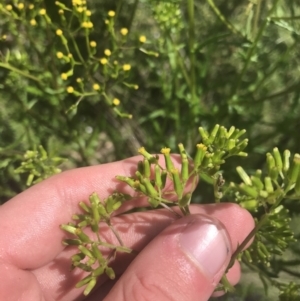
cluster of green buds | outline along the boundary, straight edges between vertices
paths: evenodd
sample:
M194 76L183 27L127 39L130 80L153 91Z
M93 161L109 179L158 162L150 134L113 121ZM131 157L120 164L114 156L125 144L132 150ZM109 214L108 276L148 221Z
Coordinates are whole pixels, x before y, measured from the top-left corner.
M191 198L191 193L185 190L188 180L192 177L192 173L189 170L189 163L187 155L183 145L179 144L179 150L181 159L180 170L174 165L169 148L163 148L161 151L164 157L165 163L165 167L162 167L159 163L159 159L158 155L152 155L143 147L139 149L139 153L144 157L143 160L138 163L138 168L133 177L116 176L118 179L126 183L136 191L140 193L141 195L146 196L151 207L155 208L160 205L170 210L170 208L175 202L180 208L183 214L185 215L189 213L188 208ZM176 195L176 201L170 201L170 195ZM169 184L166 183L168 179Z
M98 276L105 274L111 279L115 278L114 270L109 265L110 261L115 258L118 252L130 253L132 250L124 246L124 245L117 231L116 231L111 223L111 216L123 203L131 198L130 196L120 193L115 193L111 195L106 199L102 201L96 193L93 193L89 198L90 205L80 201L79 205L84 213L72 215L74 222L67 224L61 225L61 229L71 234L74 238L64 239L63 244L66 246L77 246L78 250L78 253L72 256L72 268L78 268L88 273L88 275L76 284L76 287L86 286L84 291L84 295L88 295L96 284ZM108 226L117 239L120 245L117 246L103 241L100 236L101 230L101 224ZM97 240L88 236L83 229L89 227L96 236ZM105 256L103 250L107 250L109 251L107 256Z
M26 184L28 186L35 184L53 175L61 172L61 169L57 167L62 164L66 160L59 157L53 157L49 156L46 150L41 145L35 150L28 150L24 155L24 159L19 167L14 171L17 173L29 173Z
M300 285L292 281L286 285L280 285L279 287L280 291L279 300L282 301L297 301L299 300L300 292Z
M287 149L281 155L278 148L274 148L272 153L267 153L266 157L267 173L265 177L260 169L258 170L250 177L241 166L237 167L237 171L243 182L238 185L231 182L230 187L236 190L236 200L243 207L249 210L257 210L259 206L268 207L277 207L284 198L291 199L300 197L300 155L296 153L291 161L291 152Z
M291 220L288 214L290 212L282 205L280 205L268 214L268 218L261 228L257 231L255 235L256 239L247 250L243 251L241 255L242 260L247 264L251 264L254 262L263 263L266 267L270 267L270 261L274 255L282 255L287 248L290 243L295 242L294 234L291 230L289 224ZM256 217L255 221L257 226L260 223Z

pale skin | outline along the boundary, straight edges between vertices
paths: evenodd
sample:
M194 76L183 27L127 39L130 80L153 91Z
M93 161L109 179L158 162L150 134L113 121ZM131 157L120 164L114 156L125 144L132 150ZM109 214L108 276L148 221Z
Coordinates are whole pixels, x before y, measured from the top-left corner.
M63 301L80 300L131 301L154 300L154 296L161 301L174 300L188 301L199 300L206 301L213 292L215 285L198 269L189 262L184 262L184 272L178 270L178 262L183 259L175 252L171 258L164 240L181 223L175 215L164 209L121 215L121 213L133 207L146 205L144 199L131 200L118 211L118 216L114 218L115 225L126 246L135 250L135 254L121 255L112 263L117 275L117 280L112 281L100 276L96 290L86 297L82 294L83 290L73 287L84 276L81 271L70 270L70 257L77 249L64 247L61 242L67 235L58 226L69 222L72 214L81 212L77 203L87 199L92 192L97 192L103 200L117 188L126 193L132 193L131 189L115 180L115 174L128 176L132 174L140 157L134 157L122 161L67 171L52 177L28 189L0 207L0 276L0 295L3 300ZM191 205L191 214L204 214L217 219L224 225L230 238L233 252L254 227L253 219L247 211L234 204L227 203L215 205ZM240 280L240 268L237 262L228 273L228 279L234 285ZM104 234L111 242L112 234L104 229Z

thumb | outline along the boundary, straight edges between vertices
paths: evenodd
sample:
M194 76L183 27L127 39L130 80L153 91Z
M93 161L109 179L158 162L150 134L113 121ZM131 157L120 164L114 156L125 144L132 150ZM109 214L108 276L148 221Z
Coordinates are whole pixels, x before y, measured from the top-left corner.
M216 219L203 215L197 214L188 216L176 221L159 234L156 238L149 243L131 264L112 289L105 299L105 301L147 301L153 300L168 301L190 301L194 300L207 301L222 277L229 262L231 255L231 244L229 236L223 225Z

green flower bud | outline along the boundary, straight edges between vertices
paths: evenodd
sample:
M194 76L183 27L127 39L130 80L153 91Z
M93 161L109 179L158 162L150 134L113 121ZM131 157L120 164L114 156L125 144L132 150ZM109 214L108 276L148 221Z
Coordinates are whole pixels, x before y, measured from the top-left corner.
M239 165L236 169L239 175L245 184L249 186L252 186L252 182L250 178L243 168L240 166Z
M273 153L275 161L276 166L280 173L282 171L283 165L282 158L280 153L277 147L276 146L273 150Z
M148 178L150 178L151 172L151 170L149 160L145 159L144 159L143 163L144 171L144 176Z
M212 144L214 141L218 133L220 126L221 125L216 124L210 134L208 140L207 138L206 144Z
M146 188L147 192L147 193L150 197L154 198L158 196L158 193L155 189L148 178L144 178L142 182L142 184L144 184Z
M290 166L290 156L291 154L289 150L285 150L283 154L283 171L286 172L289 170Z
M186 182L188 180L189 176L189 163L187 158L186 155L183 155L182 158L181 174L181 178L183 182Z
M94 258L94 256L91 251L84 246L83 245L79 245L78 248L81 252L90 258Z
M179 173L178 169L175 168L171 170L171 172L173 180L175 191L178 197L181 198L182 196L183 190L183 186L180 179L179 174Z
M88 276L87 276L80 281L74 286L77 288L79 288L85 285L90 282L90 281L93 277L90 275Z
M209 134L208 133L203 127L199 127L199 129L198 127L199 133L204 143L206 143L207 139L209 138Z
M160 189L162 188L162 181L161 170L159 166L157 165L156 164L154 168L155 178L155 182L156 186Z
M265 188L267 192L271 194L272 193L274 192L274 189L271 178L269 177L265 177L264 181L265 185Z
M166 168L170 173L171 171L174 167L173 163L170 156L170 148L164 148L160 150L162 151L160 152L164 155L166 166Z
M82 209L88 213L91 213L91 208L84 202L80 202L79 205Z
M90 293L95 286L96 284L96 279L94 276L89 282L84 291L83 293L86 297L89 293L90 295Z
M203 144L197 144L196 146L197 148L196 153L194 159L194 163L196 169L198 167L201 166L201 164L205 156L207 149L207 147Z
M115 274L114 270L110 267L107 267L105 270L106 275L112 280L115 279Z

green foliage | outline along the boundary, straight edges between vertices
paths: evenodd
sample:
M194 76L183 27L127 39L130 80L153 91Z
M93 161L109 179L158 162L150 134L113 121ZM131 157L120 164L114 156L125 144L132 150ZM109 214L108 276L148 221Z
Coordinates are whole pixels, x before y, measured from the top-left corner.
M139 153L143 156L143 160L138 163L136 171L132 177L119 176L115 177L130 186L135 192L132 196L124 195L120 192L116 192L102 202L95 193L90 196L91 207L84 203L79 204L85 211L84 215L75 215L76 224L63 225L62 229L76 236L75 240L65 240L65 244L78 245L80 253L76 254L80 260L74 265L92 274L80 281L78 285L87 285L85 292L87 295L95 284L96 278L105 272L111 255L105 260L102 254L99 260L96 256L100 251L97 245L104 245L100 237L98 224L102 221L109 226L118 239L120 246L112 246L115 257L118 251L123 251L124 245L121 239L114 229L111 214L119 208L124 201L137 197L146 197L150 207L155 208L161 206L173 212L177 218L191 213L189 207L192 200L193 192L200 178L204 178L212 186L215 193L215 202L225 201L228 196L236 195L235 201L244 205L251 203L251 210L256 212L255 219L256 223L255 227L235 251L228 266L227 271L231 268L237 258L258 273L267 289L267 282L279 288L283 294L292 296L299 287L295 284L286 284L278 280L278 272L270 272L273 264L271 260L278 255L282 255L291 242L295 242L294 235L290 228L288 213L284 206L287 199L300 200L300 161L297 153L291 161L289 152L287 149L282 156L276 147L273 152L274 158L269 152L266 159L268 168L266 177L262 177L261 172L257 172L254 176L249 177L242 167L237 167L237 171L244 183L238 185L234 183L226 184L224 174L221 179L219 170L229 157L236 156L248 156L243 150L248 143L247 139L238 139L246 132L232 127L228 130L222 126L216 125L210 133L200 127L199 131L203 142L197 145L195 157L189 159L183 144L179 144L180 167L177 168L168 148L164 148L160 151L164 155L165 166L159 165L159 156L148 153L143 147L139 149ZM234 291L225 275L217 290ZM82 232L82 227L91 227L92 231L97 234L97 243ZM84 254L89 257L88 263L80 263L86 257L82 255L83 249L88 250ZM255 237L254 242L248 250L243 251L244 247ZM94 262L98 259L99 266L95 270L91 266ZM181 215L173 209L174 204L180 207Z
M39 145L38 150L33 151L29 150L24 154L24 160L19 168L15 169L15 173L29 173L26 183L27 186L37 183L53 175L61 172L61 169L56 166L62 165L61 164L64 160L63 158L55 157L49 157L47 153L43 147Z
M248 267L255 270L259 265L262 282L269 284L269 276L285 271L290 275L294 273L286 265L299 257L299 244L289 244L293 240L288 220L292 219L293 230L299 228L300 207L295 199L299 194L299 182L294 182L298 173L298 156L291 157L290 153L299 153L300 143L298 131L300 110L299 91L299 59L300 7L297 1L200 0L175 1L138 0L54 1L34 0L25 2L4 0L0 5L0 202L4 202L27 187L28 180L39 181L62 169L98 164L129 157L144 145L151 154L167 145L173 150L181 143L179 150L182 162L181 170L164 170L156 166L156 182L162 189L165 179L175 181L174 193L186 214L189 202L203 203L207 200L234 201L252 212L258 226L264 214L268 216L256 233L256 240L250 252L239 255ZM131 180L140 181L139 192L147 192L153 206L170 204L157 198L158 189L143 176L147 164L156 165L151 160L139 167L139 173ZM181 195L188 177L192 176L187 168L190 159L202 164L193 172L202 178L192 198L189 193ZM247 129L248 140L233 136L228 140L224 131L231 127ZM297 293L297 286L285 287L275 286L285 292L282 300ZM293 258L282 261L280 253L287 248ZM195 148L198 126L203 139ZM33 150L32 158L23 158L28 150ZM249 156L247 160L243 158L246 145ZM264 155L275 146L279 147L268 154L266 161ZM213 128L216 123L225 126ZM227 160L233 154L236 160ZM61 164L60 158L68 158ZM275 240L280 249L274 247ZM41 144L45 152L43 158Z

